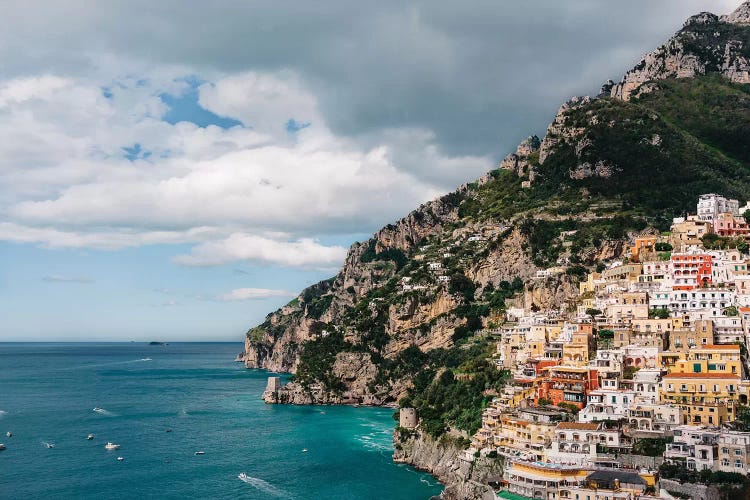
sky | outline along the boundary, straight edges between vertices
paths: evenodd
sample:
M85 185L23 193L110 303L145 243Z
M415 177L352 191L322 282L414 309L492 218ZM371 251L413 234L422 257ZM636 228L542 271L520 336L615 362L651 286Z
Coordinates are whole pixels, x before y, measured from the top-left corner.
M378 1L283 2L218 0L213 2L40 0L4 2L0 40L0 269L0 341L84 341L177 340L241 341L245 332L308 285L336 274L349 246L420 205L490 170L528 134L542 135L561 103L576 95L594 95L606 79L618 80L642 55L664 42L690 15L704 10L729 14L740 0L634 0L627 2L592 0Z

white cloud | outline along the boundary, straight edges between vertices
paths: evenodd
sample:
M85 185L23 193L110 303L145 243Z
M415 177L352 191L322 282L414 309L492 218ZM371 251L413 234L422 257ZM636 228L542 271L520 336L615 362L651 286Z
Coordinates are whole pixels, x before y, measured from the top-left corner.
M343 262L347 249L340 246L325 246L312 239L306 238L295 241L279 241L255 235L243 233L236 233L222 240L205 242L193 248L189 255L182 255L175 257L175 262L183 265L194 266L210 266L245 260L263 264L307 268L334 268L340 266Z
M284 290L257 288L241 288L232 290L228 293L219 296L219 300L228 301L257 300L278 297L288 297L295 296L297 293Z
M316 98L304 88L294 73L286 71L274 75L252 72L231 76L214 83L207 83L201 86L199 102L203 107L219 115L236 118L248 126L271 133L278 137L286 135L285 125L290 118L301 123L315 123L321 121Z
M200 103L217 113L239 119L253 127L223 129L213 126L202 128L186 121L171 125L161 119L168 109L159 97L161 91L184 92L186 83L177 75L162 71L153 78L116 77L102 81L46 76L0 81L0 134L8 140L0 142L0 212L6 220L0 223L0 240L33 243L52 248L86 248L113 249L154 244L196 244L192 252L176 259L186 265L213 265L240 260L309 268L329 268L340 264L346 251L341 247L326 247L311 239L324 234L345 234L373 230L443 192L441 177L460 175L462 165L477 173L492 167L488 157L448 157L440 153L434 134L424 130L395 130L381 136L356 141L333 134L318 111L317 100L294 72L266 73L253 72L219 78L200 87ZM283 129L289 119L313 124L291 135ZM123 148L138 144L143 154L133 162L125 158ZM414 177L413 172L430 173Z

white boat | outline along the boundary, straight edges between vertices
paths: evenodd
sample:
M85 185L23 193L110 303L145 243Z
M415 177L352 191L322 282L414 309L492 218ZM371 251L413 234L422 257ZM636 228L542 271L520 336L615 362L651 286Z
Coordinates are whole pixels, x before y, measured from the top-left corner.
M6 446L4 444L0 443L0 451L5 450L6 448Z
M94 407L92 411L97 412L102 412L103 410L103 409L98 407Z
M204 455L205 453L205 451L197 451L196 450L195 455Z
M52 443L45 443L45 444L48 449L54 448L55 445Z
M248 478L248 476L243 472L238 475L238 478L244 481L246 481Z
M306 449L302 449L302 452L305 453L309 451L305 448Z
M109 442L105 445L105 449L110 450L116 450L120 448L120 446L119 444L115 444L111 442Z
M8 437L12 437L12 434L9 430L7 433L6 431L6 436Z
M94 439L94 435L92 434L88 434L87 436L87 440L92 440Z
M122 461L125 459L122 457L117 457L117 461Z

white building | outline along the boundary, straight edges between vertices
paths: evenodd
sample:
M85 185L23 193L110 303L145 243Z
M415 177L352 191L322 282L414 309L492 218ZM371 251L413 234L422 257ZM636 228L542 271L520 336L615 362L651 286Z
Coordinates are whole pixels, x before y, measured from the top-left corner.
M578 417L579 422L593 422L607 420L618 420L626 418L626 412L628 407L635 399L635 394L633 391L618 389L598 389L589 392L587 396L587 405L579 412Z
M670 293L670 309L678 314L691 313L699 310L703 312L693 318L696 319L721 316L724 309L735 303L736 293L728 289L720 288L701 288L690 290L676 290Z
M629 389L635 393L635 400L644 403L656 403L659 399L659 390L662 373L662 369L655 369L643 368L636 372L632 380L625 380L621 381L621 387Z
M597 453L597 447L613 450L618 450L631 447L630 442L623 437L617 429L606 429L602 423L561 422L556 427L550 449L545 452L546 461L555 463L584 465L588 466L596 463Z
M700 220L709 222L713 222L716 217L721 213L730 213L734 215L739 215L739 201L734 199L728 199L719 195L711 193L712 194L705 194L700 196L697 206L697 215Z
M744 333L742 318L739 316L723 316L713 318L714 338L714 344L721 344L744 343L745 339L745 331Z
M689 470L712 470L714 467L714 453L719 437L719 432L705 427L685 425L674 428L674 441L666 446L664 457L667 461L676 462L684 462L686 466Z
M718 470L726 472L733 472L747 475L750 471L747 464L750 460L750 433L734 431L722 431L718 440L718 455L717 466Z
M626 412L626 417L629 428L631 432L647 433L663 436L671 436L675 428L680 427L682 421L680 408L675 405L637 402L630 405Z

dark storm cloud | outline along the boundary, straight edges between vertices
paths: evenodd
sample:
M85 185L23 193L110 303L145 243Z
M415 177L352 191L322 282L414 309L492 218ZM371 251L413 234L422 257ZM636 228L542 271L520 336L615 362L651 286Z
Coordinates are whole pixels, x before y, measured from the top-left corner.
M633 0L629 1L575 0L537 0L450 2L438 1L318 2L238 1L190 2L164 0L116 2L16 2L5 7L6 26L0 36L0 76L37 72L44 66L55 72L86 72L92 56L103 53L153 64L182 65L196 72L294 69L319 98L328 123L338 134L359 137L364 141L384 128L421 127L436 132L438 145L448 154L502 155L530 133L541 133L561 102L575 94L592 93L608 78L618 79L644 53L662 43L690 15L706 9L725 14L740 4L739 0Z

